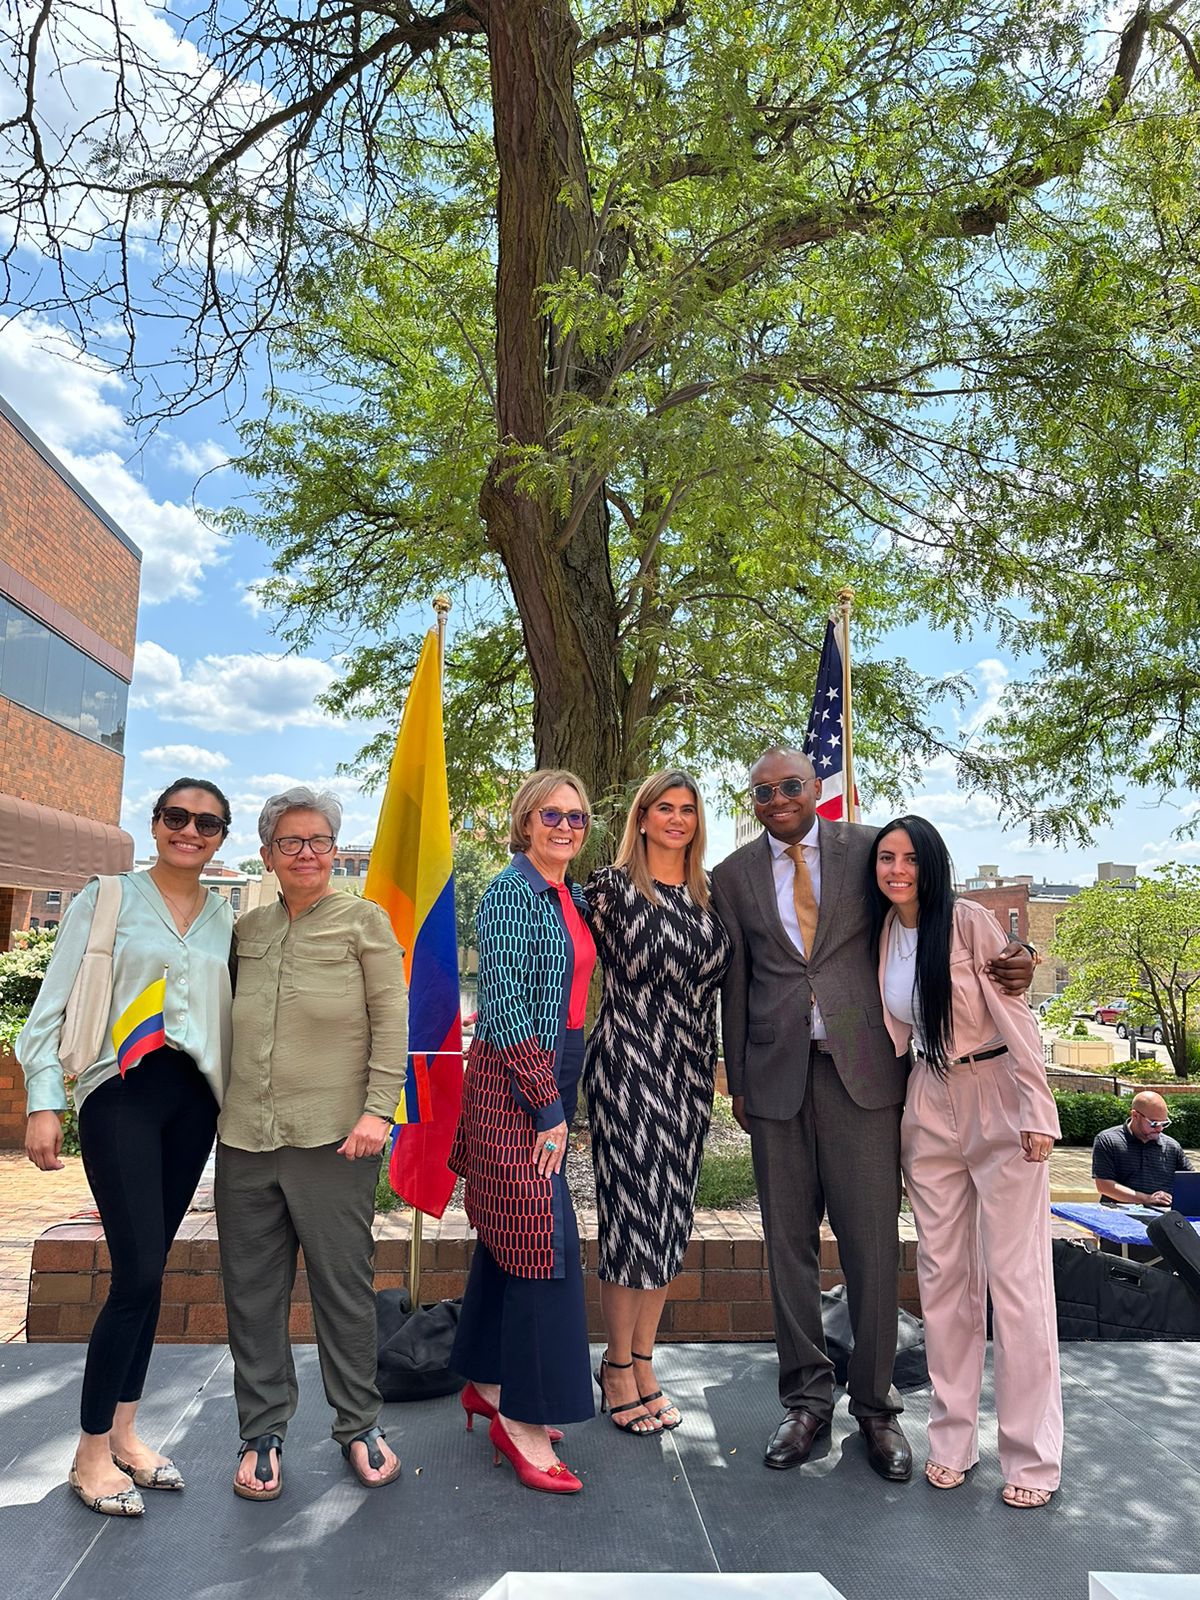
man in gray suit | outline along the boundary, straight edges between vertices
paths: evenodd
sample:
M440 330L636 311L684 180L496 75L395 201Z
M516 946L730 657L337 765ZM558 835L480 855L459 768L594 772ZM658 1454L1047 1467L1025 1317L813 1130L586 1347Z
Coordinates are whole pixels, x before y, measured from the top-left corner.
M750 770L754 810L766 832L713 870L714 901L732 940L733 953L722 996L724 1058L735 1118L749 1132L768 1253L784 1418L767 1448L765 1462L776 1469L801 1465L829 1431L834 1403L833 1367L825 1350L820 1309L819 1228L825 1210L838 1241L855 1341L847 1375L851 1409L866 1440L870 1465L885 1478L901 1482L911 1477L912 1453L897 1418L903 1404L891 1381L897 1326L900 1185L899 1134L909 1059L898 1058L884 1024L866 885L874 828L816 818L822 786L806 754L770 748ZM1012 944L992 967L995 979L1014 992L1023 992L1033 972L1028 950Z

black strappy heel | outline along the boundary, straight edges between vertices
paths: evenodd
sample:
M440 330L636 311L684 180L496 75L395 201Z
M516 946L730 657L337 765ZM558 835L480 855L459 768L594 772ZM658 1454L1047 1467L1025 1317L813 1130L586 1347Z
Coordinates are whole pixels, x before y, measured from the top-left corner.
M662 1424L657 1424L653 1414L646 1409L641 1398L615 1406L609 1404L602 1376L606 1367L615 1370L630 1370L634 1363L615 1363L602 1356L600 1367L594 1375L602 1396L600 1408L601 1415L608 1411L614 1425L621 1431L636 1437L653 1437L662 1431ZM641 1416L618 1421L619 1415L641 1407ZM637 1425L644 1421L652 1423L648 1428Z
M669 1402L657 1412L647 1410L648 1414L656 1418L665 1431L670 1431L679 1426L684 1418L674 1402ZM648 1410L649 1402L665 1398L664 1392L660 1389L648 1394L638 1394ZM634 1361L650 1362L654 1359L652 1355L644 1355L633 1350L632 1354ZM667 1412L675 1412L674 1420L667 1420Z

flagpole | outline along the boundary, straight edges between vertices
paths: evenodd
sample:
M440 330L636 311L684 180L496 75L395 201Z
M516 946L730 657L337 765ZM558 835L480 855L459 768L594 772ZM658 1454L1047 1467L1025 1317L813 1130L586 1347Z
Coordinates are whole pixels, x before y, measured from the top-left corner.
M842 691L843 713L843 749L844 817L851 822L858 822L854 783L851 688L852 682L850 638L850 614L854 599L854 590L844 586L838 593L838 602L841 615L841 645L843 680Z

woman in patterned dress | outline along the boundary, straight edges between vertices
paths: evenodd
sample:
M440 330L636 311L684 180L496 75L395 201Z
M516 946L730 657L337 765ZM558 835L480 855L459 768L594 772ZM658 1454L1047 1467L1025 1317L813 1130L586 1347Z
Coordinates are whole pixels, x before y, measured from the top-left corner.
M597 1380L616 1427L641 1437L678 1426L682 1414L661 1392L651 1363L667 1287L679 1270L691 1231L701 1156L712 1110L716 1054L716 994L731 954L728 937L711 904L704 866L705 830L703 802L695 779L682 771L664 771L647 778L634 798L615 863L593 873L585 889L604 975L603 998L583 1064L599 1215L599 1273L607 1346Z
M524 781L513 798L509 841L513 859L485 890L477 915L479 1010L464 1082L463 1109L449 1165L465 1179L465 1208L478 1237L449 1366L469 1379L460 1396L470 1430L476 1414L489 1418L492 1446L510 1460L522 1484L545 1492L576 1493L583 1486L554 1453L561 1435L548 1424L583 1420L594 1415L578 1231L562 1169L583 1059L583 1022L595 953L581 891L567 879L567 868L586 838L591 824L587 795L571 772L539 770Z

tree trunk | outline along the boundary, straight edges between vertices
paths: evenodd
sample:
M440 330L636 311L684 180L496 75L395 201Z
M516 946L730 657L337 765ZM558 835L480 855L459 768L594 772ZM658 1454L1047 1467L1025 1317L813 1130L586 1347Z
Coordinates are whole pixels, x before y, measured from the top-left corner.
M499 173L496 302L499 447L481 493L480 508L492 544L505 564L522 624L534 686L534 735L537 764L574 769L597 800L627 777L622 744L622 682L618 658L618 615L609 561L609 524L604 496L595 493L569 538L564 538L565 519L546 488L521 493L512 480L511 465L517 450L551 451L552 387L556 365L570 356L556 347L552 325L540 308L540 290L568 266L582 270L589 264L596 235L572 76L578 31L566 0L493 0L487 20L495 144ZM565 393L576 387L569 369L558 378Z

